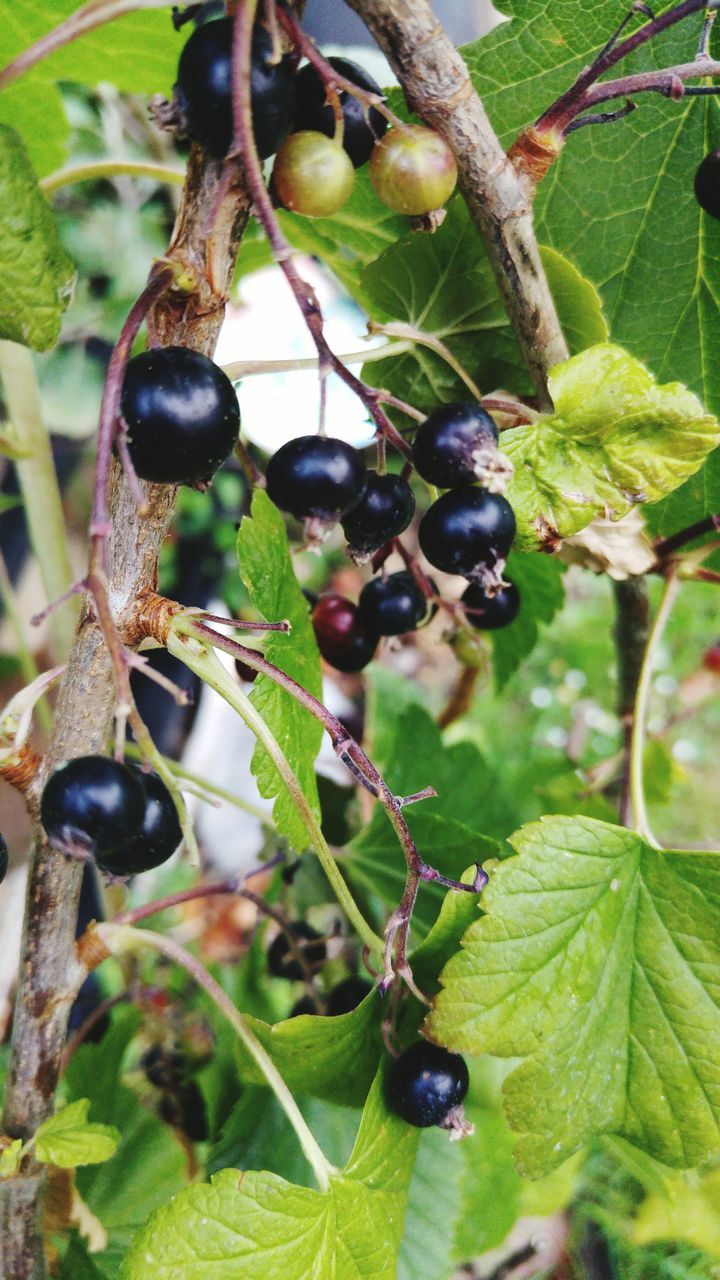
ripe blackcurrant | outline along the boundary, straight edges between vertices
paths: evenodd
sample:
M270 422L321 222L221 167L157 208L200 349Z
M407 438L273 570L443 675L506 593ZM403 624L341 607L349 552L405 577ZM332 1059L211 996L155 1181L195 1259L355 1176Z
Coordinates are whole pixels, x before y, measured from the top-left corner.
M207 1140L209 1131L205 1101L202 1093L196 1081L189 1079L172 1091L164 1092L160 1098L159 1109L162 1120L180 1130L191 1142L201 1142Z
M356 169L368 161L376 142L384 135L388 126L388 120L374 106L367 110L359 99L343 90L339 95L344 118L343 147ZM312 65L306 64L297 75L295 129L318 131L330 137L334 136L336 123L334 111L328 103L325 85L320 75ZM373 78L357 63L340 57L332 57L327 60L338 74L368 92L382 96L382 90Z
M41 821L51 845L65 853L104 857L133 840L142 826L146 805L145 788L135 772L126 765L106 757L90 755L72 759L56 768L46 783L41 800Z
M365 998L373 988L370 982L357 975L352 975L339 982L329 993L327 1005L327 1016L339 1016L353 1011Z
M694 185L696 199L703 210L715 219L720 219L720 149L707 155L700 164L695 174Z
M0 837L0 883L6 876L9 864L9 855L7 845L1 834Z
M445 492L428 510L419 526L419 540L422 551L431 564L448 573L470 575L481 565L493 566L508 555L516 529L515 519L511 506L504 497L474 486L466 486Z
M367 484L360 502L343 517L341 523L350 548L358 559L366 558L408 527L415 512L415 498L410 486L402 477L392 474L380 475L372 470L367 473Z
M280 448L271 458L267 468L267 492L272 501L281 509L300 519L317 518L328 523L334 523L362 499L367 477L366 466L361 454L350 445L338 439L314 435L307 435L292 440Z
M138 765L130 765L131 769L143 785L145 794L145 811L141 827L134 838L110 853L97 856L98 865L109 874L120 876L132 875L155 868L169 859L182 840L182 832L175 804L166 785L156 773L145 773Z
M387 1097L390 1108L409 1124L422 1128L439 1124L463 1101L468 1091L469 1079L466 1063L461 1056L426 1041L418 1041L405 1050L393 1063L387 1076Z
M432 484L444 489L471 482L483 474L482 466L488 455L494 453L498 438L497 428L492 418L479 404L451 403L436 408L419 427L413 442L413 462L420 476Z
M301 980L306 976L306 972L293 951L286 933L281 931L274 939L268 951L267 959L268 971L274 976L290 980ZM294 939L308 969L312 970L320 966L326 958L326 945L320 934L311 926L303 921L297 921L287 926Z
M318 1015L318 1008L315 1001L309 996L305 995L295 1002L288 1015L289 1019L299 1016L306 1015Z
M290 135L277 153L273 167L271 181L272 190L277 199L287 209L309 217L328 217L339 211L347 202L352 192L355 180L354 170L345 150L321 132L302 131Z
M205 24L192 33L181 54L174 94L189 137L203 146L211 155L220 158L225 156L231 144L233 132L232 85L231 67L233 27L232 18L223 18ZM254 137L259 156L264 159L275 153L290 131L294 110L294 79L288 59L273 63L273 39L263 27L257 26L253 32L251 66L251 103Z
M378 643L378 634L367 627L361 617L358 606L339 594L332 593L319 598L312 610L311 617L319 650L325 660L339 671L348 674L359 672L372 660Z
M383 636L400 635L416 629L428 614L430 605L419 585L407 569L384 577L376 577L366 584L361 593L358 606L361 616L368 627Z
M520 609L520 594L516 585L510 581L506 587L502 588L494 595L488 596L480 583L471 583L462 595L461 602L465 608L467 618L472 626L480 630L494 630L503 628L514 621Z
M231 453L237 441L240 423L239 405L232 384L220 368L204 355L183 347L170 347L149 350L134 357L128 363L122 391L121 412L127 427L128 447L135 470L141 479L161 483L193 483L207 481Z
M457 179L457 169L453 152L443 138L436 132L423 126L408 125L402 128L393 128L376 145L370 159L370 179L380 200L396 212L415 216L429 213L442 207L454 190Z

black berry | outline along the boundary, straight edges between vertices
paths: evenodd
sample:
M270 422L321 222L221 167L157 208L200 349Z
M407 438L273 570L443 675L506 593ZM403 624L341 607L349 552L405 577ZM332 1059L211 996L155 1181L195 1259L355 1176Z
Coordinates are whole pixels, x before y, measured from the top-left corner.
M41 799L41 821L52 846L68 854L88 854L103 858L134 839L141 827L145 813L146 799L144 786L131 768L110 758L92 755L75 758L58 767L47 781Z
M319 598L312 610L311 617L319 650L325 660L339 671L347 674L359 672L372 660L378 643L378 634L367 627L360 614L358 607L340 594L329 594Z
M478 463L482 461L482 454L494 450L498 439L497 428L491 416L477 404L451 403L435 409L419 427L413 443L413 462L419 474L430 483L444 489L470 482L477 478Z
M345 91L340 91L339 96L344 118L343 147L355 168L360 167L368 161L377 140L383 136L388 126L388 120L374 106L367 110L359 99ZM309 64L302 68L297 77L295 129L319 131L329 137L334 137L336 123L334 111L328 103L325 85L316 69ZM382 96L382 90L375 80L357 63L340 57L332 57L327 60L338 74L368 92Z
M462 595L461 602L465 608L467 618L472 626L480 630L494 630L503 628L514 621L520 609L520 594L516 585L511 582L494 595L488 596L480 583L471 583Z
M328 522L335 522L362 499L367 479L366 466L361 454L351 446L340 440L316 435L307 435L292 440L280 448L270 460L267 470L267 493L276 506L300 519L315 517Z
M429 610L429 602L411 573L405 570L387 576L375 578L366 584L361 593L358 606L361 616L368 627L383 636L400 635L416 629L425 618Z
M471 575L481 564L491 567L508 555L516 529L515 518L511 506L504 497L473 485L451 490L440 497L428 510L420 523L419 540L423 553L431 564L448 573Z
M394 128L377 143L370 158L370 179L380 200L396 212L409 215L422 215L439 209L453 192L457 179L457 168L452 150L439 134L426 127L407 125L403 129Z
M327 1016L339 1016L353 1011L365 998L373 988L370 982L354 974L339 982L329 993L327 1005Z
M9 857L7 845L1 834L0 837L0 882L6 877L9 864Z
M407 1048L393 1063L387 1076L387 1097L390 1108L409 1124L423 1128L442 1123L451 1111L462 1103L467 1093L469 1082L467 1066L461 1056L425 1041L420 1041Z
M281 932L274 939L268 951L267 962L269 972L274 976L290 980L301 980L306 976L306 972L292 949L286 932ZM313 927L301 920L287 926L294 939L308 969L312 970L322 964L327 956L325 942Z
M109 854L97 856L98 865L109 874L120 876L132 875L160 866L173 854L182 840L182 832L176 808L170 792L160 777L154 773L146 773L137 765L132 764L131 768L142 784L145 794L145 810L141 828L133 839Z
M142 479L160 483L194 483L208 480L231 453L237 441L240 423L239 405L232 384L220 368L204 355L183 347L170 347L150 350L136 356L128 363L122 392L121 411L128 430L128 446L135 470Z
M207 1115L204 1098L197 1083L193 1080L188 1080L172 1092L163 1093L159 1107L161 1117L169 1124L178 1129L192 1142L201 1142L207 1140L209 1133Z
M303 1015L318 1015L318 1009L314 1000L310 996L306 995L295 1002L288 1015L288 1019Z
M278 152L273 167L271 181L272 191L276 199L287 209L308 217L328 217L339 211L347 202L352 192L355 180L354 168L344 150L321 132L302 131L290 135Z
M211 155L220 158L226 155L232 141L233 127L231 66L233 22L229 17L203 24L190 36L181 53L174 93L189 137L203 146ZM276 152L290 131L294 110L294 79L288 59L273 64L273 41L264 27L256 27L253 33L251 65L251 103L254 137L259 156L264 159Z
M720 219L720 149L707 155L702 161L695 174L694 187L696 199L703 210L715 219Z
M367 557L409 526L415 511L415 497L409 484L398 475L389 474L381 475L372 470L367 473L367 484L362 498L343 518L341 522L349 547L361 557Z

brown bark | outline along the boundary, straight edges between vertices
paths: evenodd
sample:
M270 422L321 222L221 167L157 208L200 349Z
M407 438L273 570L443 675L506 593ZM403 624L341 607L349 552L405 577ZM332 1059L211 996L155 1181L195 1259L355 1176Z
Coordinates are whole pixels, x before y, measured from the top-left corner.
M30 872L20 973L3 1122L7 1135L27 1139L52 1109L70 1006L84 972L75 959L74 934L82 866L50 850L40 830ZM216 344L239 242L247 220L249 203L244 184L237 182L227 194L208 231L217 199L221 166L192 149L185 189L168 256L185 267L197 283L192 294L169 294L158 303L152 320L161 345L185 345L211 355ZM107 650L91 609L85 605L59 696L49 749L28 800L36 815L40 789L49 769L69 757L104 751L112 728L116 691ZM109 547L109 599L120 632L131 633L136 595L155 587L158 555L172 516L177 491L171 486L147 485L149 513L141 519L120 467L114 463L110 501L112 532ZM39 1231L39 1194L43 1170L31 1161L18 1177L0 1184L0 1275L19 1280L39 1280L46 1273Z
M409 108L445 137L456 156L460 187L473 220L483 238L502 295L528 369L544 407L548 402L546 375L549 368L566 358L568 352L540 259L532 218L533 179L519 171L507 156L493 130L482 103L472 85L465 64L433 14L428 0L345 0L364 21L391 64L403 88Z

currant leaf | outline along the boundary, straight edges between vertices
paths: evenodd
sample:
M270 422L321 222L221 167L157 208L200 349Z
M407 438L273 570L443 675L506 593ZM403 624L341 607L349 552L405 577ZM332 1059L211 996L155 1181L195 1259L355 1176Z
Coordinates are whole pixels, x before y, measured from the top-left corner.
M617 1133L670 1166L688 1167L702 1161L720 1140L720 856L714 852L658 852L631 831L591 819L551 817L525 826L509 840L519 855L498 866L483 897L484 915L464 936L461 953L452 958L441 975L442 989L429 1020L429 1034L456 1051L526 1059L504 1083L505 1108L511 1127L521 1135L515 1152L520 1171L533 1178L549 1172L596 1134Z
M113 1126L89 1122L87 1118L91 1102L86 1098L77 1100L62 1108L42 1124L35 1135L35 1150L40 1161L64 1168L74 1168L80 1165L101 1163L109 1159L115 1152L120 1139L120 1132Z

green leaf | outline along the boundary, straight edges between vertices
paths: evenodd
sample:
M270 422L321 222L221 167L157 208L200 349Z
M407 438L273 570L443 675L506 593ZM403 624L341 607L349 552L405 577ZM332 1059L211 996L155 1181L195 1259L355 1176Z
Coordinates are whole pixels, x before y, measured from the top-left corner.
M475 921L481 908L481 898L474 894L448 890L435 921L424 939L411 955L411 965L415 980L423 991L428 992L433 985L437 988L437 978L445 963L459 948L462 937L469 925ZM474 864L458 878L466 883L472 884L476 870Z
M410 1185L403 1238L398 1259L397 1280L444 1280L455 1273L453 1258L454 1229L461 1207L459 1192L463 1169L462 1150L468 1143L451 1143L446 1132L436 1128L421 1132L413 1176Z
M720 369L715 338L720 279L720 258L716 224L700 211L693 195L692 172L702 156L720 145L720 119L715 101L689 98L678 104L647 93L637 100L639 110L615 125L580 131L569 138L562 154L538 189L535 205L541 239L570 258L600 292L614 340L648 363L660 380L680 379L692 388L714 413L720 412ZM546 108L590 62L628 11L626 0L562 0L502 0L498 7L513 20L499 25L487 37L463 51L474 82L505 145ZM693 60L702 18L698 13L624 60L619 74L634 73ZM715 466L710 510L720 509L720 471ZM704 512L686 505L686 523Z
M651 849L633 832L591 819L551 817L521 828L509 841L520 855L498 866L483 897L484 916L464 935L462 952L451 960L441 976L443 988L430 1019L431 1035L456 1050L527 1059L509 1077L504 1087L506 1112L512 1128L522 1135L516 1150L519 1168L530 1177L547 1173L596 1134L618 1133L669 1166L689 1167L698 1163L720 1143L720 854L658 851Z
M240 573L254 605L267 621L289 620L292 629L289 635L271 633L264 649L265 656L317 698L322 697L322 682L319 656L309 615L309 608L295 577L283 517L264 492L256 490L252 504L252 516L241 521L237 544ZM319 819L320 807L313 764L322 739L322 727L308 711L266 677L259 675L253 686L251 700L275 736L296 775L306 799ZM307 833L291 798L265 750L257 744L251 767L262 795L267 798L276 797L273 813L278 830L300 851L307 846Z
M484 392L501 385L518 392L529 388L527 375L480 236L459 196L450 203L444 225L432 235L406 234L366 268L361 281L361 298L375 322L399 321L443 342ZM428 413L440 402L469 398L466 385L443 358L419 343L409 354L369 363L363 369L363 377ZM543 250L543 259L571 351L579 351L608 337L597 291L568 260L552 249Z
M682 1240L699 1249L720 1258L720 1169L714 1169L701 1177L696 1174L679 1175L666 1186L665 1192L649 1195L640 1206L632 1230L633 1243L643 1245L662 1240Z
M90 1099L78 1099L58 1111L41 1124L35 1135L35 1150L39 1160L63 1168L74 1168L80 1165L103 1163L116 1152L121 1133L113 1126L89 1122L87 1118L90 1108Z
M558 538L570 536L586 526L598 514L617 521L637 504L656 501L699 468L720 437L717 421L703 410L697 398L680 383L658 386L645 366L614 345L603 343L554 367L548 380L555 409L553 415L542 415L537 422L503 432L503 449L516 468L507 492L518 521L517 546L527 549L555 546Z
M22 1139L17 1139L12 1141L0 1151L0 1179L14 1175L17 1171L20 1161L20 1155L23 1144Z
M286 1115L269 1089L254 1085L244 1089L223 1127L221 1138L211 1152L207 1162L207 1172L211 1174L225 1168L265 1170L282 1176L288 1181L307 1186L315 1186L312 1173ZM298 1104L306 1121L327 1158L340 1168L346 1163L352 1150L358 1127L359 1112L351 1108L338 1106L313 1098L299 1098Z
M42 79L37 75L29 75L3 89L0 95L0 124L14 128L21 134L34 170L41 177L61 167L66 159L70 128L61 94L57 86ZM0 6L1 15L5 6Z
M520 611L514 622L501 630L492 633L493 665L496 687L501 690L536 645L540 635L540 623L550 624L564 604L563 572L565 567L559 562L545 555L512 553L508 560L506 575L520 590Z
M52 213L40 190L23 142L16 131L0 124L0 279L0 338L16 341L37 350L45 350L54 344L60 332L61 317L69 302L75 275L74 267L60 246Z
M379 1026L382 1010L377 991L372 990L357 1008L348 1013L331 1018L312 1015L300 1015L270 1026L259 1019L246 1017L250 1028L267 1050L289 1088L295 1092L325 1099L345 1106L356 1107L364 1104L383 1049ZM265 1084L265 1076L239 1040L236 1046L236 1061L240 1076L246 1083Z
M297 1280L394 1280L405 1200L418 1134L386 1111L379 1077L366 1105L353 1153L344 1171L331 1179L330 1191L322 1193L291 1184L274 1174L225 1170L208 1185L194 1185L153 1216L134 1242L123 1271L123 1280L205 1280L211 1269L214 1280L235 1280L240 1273L249 1280L270 1280L274 1276Z

